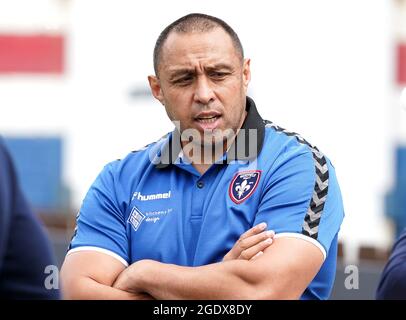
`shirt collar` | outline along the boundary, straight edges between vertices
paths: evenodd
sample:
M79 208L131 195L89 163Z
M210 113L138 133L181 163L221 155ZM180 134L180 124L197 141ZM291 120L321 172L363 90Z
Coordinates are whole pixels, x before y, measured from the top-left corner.
M246 108L247 114L242 126L233 143L222 159L222 163L229 163L235 160L242 161L251 161L255 159L262 150L265 132L265 125L263 120L256 108L255 102L248 95L246 98ZM164 144L161 150L161 154L156 164L156 168L161 169L168 167L170 164L179 163L181 152L182 152L180 134L176 127L172 133Z

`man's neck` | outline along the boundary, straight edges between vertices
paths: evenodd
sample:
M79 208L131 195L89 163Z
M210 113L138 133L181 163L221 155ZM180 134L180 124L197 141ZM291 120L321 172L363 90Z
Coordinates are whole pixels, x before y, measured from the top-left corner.
M192 163L193 167L202 175L210 168L212 164L200 164Z
M210 146L200 146L195 149L190 149L186 153L184 149L183 156L189 159L191 163L202 176L214 163L216 163L224 154L228 149L226 141L224 145L217 148ZM200 151L194 154L194 150Z

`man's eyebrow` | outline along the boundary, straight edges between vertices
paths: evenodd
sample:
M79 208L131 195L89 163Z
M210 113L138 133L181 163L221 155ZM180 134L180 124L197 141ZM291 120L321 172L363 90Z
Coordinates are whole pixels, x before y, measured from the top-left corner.
M205 67L205 70L208 71L221 70L232 71L234 69L231 65L224 63L220 63L218 64L212 65Z
M169 70L169 79L172 80L185 75L192 75L196 73L196 70L193 68L181 68L177 69ZM231 72L235 69L230 65L226 63L217 63L219 64L210 65L205 67L205 70L210 72L211 71L216 71L220 70L229 71Z

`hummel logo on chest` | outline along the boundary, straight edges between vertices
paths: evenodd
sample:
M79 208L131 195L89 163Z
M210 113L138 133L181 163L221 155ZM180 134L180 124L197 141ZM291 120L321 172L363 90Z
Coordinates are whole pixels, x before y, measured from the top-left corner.
M144 195L139 192L134 192L131 200L137 199L138 200L142 201L146 201L162 199L167 199L171 198L171 191L167 191L169 192Z

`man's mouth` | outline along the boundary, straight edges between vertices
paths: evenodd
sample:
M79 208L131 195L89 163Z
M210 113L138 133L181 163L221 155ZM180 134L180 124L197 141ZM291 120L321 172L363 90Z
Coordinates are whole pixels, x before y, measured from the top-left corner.
M202 112L197 115L194 119L201 131L211 130L210 131L215 129L218 128L220 119L222 117L221 113L213 111L208 111L210 112L205 111L207 112Z
M197 121L201 123L213 123L219 118L221 117L218 115L212 115L214 116L199 117L195 118L196 120Z

